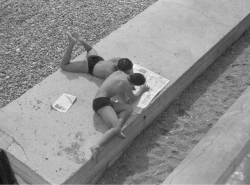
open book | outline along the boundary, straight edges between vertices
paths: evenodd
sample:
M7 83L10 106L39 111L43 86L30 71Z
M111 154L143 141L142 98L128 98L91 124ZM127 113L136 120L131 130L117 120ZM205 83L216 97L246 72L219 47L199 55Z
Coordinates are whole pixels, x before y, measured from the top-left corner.
M68 112L67 111L76 100L76 96L75 96L68 94L64 93L53 103L52 107L58 111L61 112L66 113L64 112Z

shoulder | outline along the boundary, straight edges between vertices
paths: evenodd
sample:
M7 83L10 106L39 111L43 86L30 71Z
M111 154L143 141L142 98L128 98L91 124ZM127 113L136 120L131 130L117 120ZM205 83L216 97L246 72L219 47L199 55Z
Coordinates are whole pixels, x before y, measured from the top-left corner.
M128 79L128 75L122 72L123 73L123 77L121 81L122 81L122 83L125 88L125 89L131 91L129 90L133 90L131 85Z
M106 61L109 62L116 63L121 59L123 58L120 57L116 57L112 58Z
M106 73L107 77L109 77L109 79L116 79L117 80L122 78L118 77L121 75L120 71L107 70Z
M117 78L123 79L124 77L124 80L127 75L122 71L118 70L112 73L113 76L120 76Z
M119 81L125 84L130 82L128 80L128 75L126 74L122 71L119 70L114 72L110 75L113 79L114 78Z

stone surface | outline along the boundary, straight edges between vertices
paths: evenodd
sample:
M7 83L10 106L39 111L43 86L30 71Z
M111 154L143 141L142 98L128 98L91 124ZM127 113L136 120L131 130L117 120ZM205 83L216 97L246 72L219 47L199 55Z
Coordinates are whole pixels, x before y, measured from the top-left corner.
M229 167L225 170L216 183L217 184L229 184L227 185L234 184L250 184L250 139L237 156L231 163Z
M33 184L41 184L84 183L95 182L109 165L113 163L140 132L163 110L201 73L228 47L249 27L249 14L250 0L244 0L237 1L229 0L205 1L195 0L160 0L138 15L94 46L100 55L106 59L117 56L130 58L133 62L145 67L171 81L163 90L141 114L131 116L125 125L124 132L128 137L124 140L114 139L105 147L100 156L100 161L97 165L89 159L91 154L89 147L97 142L101 137L105 127L94 113L92 109L92 101L101 81L87 74L72 74L59 70L31 89L19 98L0 110L1 130L0 147L9 152L9 157L15 171L25 182ZM63 92L77 96L77 100L67 113L61 113L52 109L51 105ZM85 53L74 59L76 60L83 59Z
M244 157L242 161L236 169L228 179L226 183L227 184L250 184L250 149L248 153L245 157Z
M245 178L240 180L244 183L244 179L249 182L249 162L248 155L242 155L241 151L245 150L249 151L250 142L250 126L249 122L250 118L250 86L243 94L229 109L210 130L206 135L188 155L179 165L167 178L162 184L217 184L215 183L224 184L228 179L228 172L224 172L230 168L230 170L244 157L246 157L241 164L241 166L235 171L236 175L239 172L242 176L245 172Z

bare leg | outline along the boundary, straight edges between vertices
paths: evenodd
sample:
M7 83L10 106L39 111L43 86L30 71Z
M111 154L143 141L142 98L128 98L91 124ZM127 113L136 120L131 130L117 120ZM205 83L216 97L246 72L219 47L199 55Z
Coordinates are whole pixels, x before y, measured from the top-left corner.
M127 120L132 113L133 110L132 109L131 105L127 104L113 102L113 104L112 102L115 111L118 115L119 125L120 128L122 128L122 126ZM118 137L122 139L126 137L122 132L122 129L121 132L118 133L117 136Z
M101 108L98 112L101 116L105 122L113 126L107 131L106 131L102 137L98 142L98 143L90 148L92 153L92 159L94 159L97 164L98 161L98 157L101 150L104 145L111 139L119 134L124 137L121 138L125 138L125 137L121 132L121 124L118 118L116 113L112 107L108 106L105 107Z
M78 42L70 33L67 33L68 37L69 43L60 65L61 69L65 71L77 73L88 73L88 65L87 60L86 58L82 60L78 61L71 62L71 56L74 45Z
M119 126L122 126L126 121L128 119L132 112L131 110L125 110L121 112L118 114L118 119L121 125Z
M99 142L95 145L90 148L92 153L92 160L93 158L95 162L98 163L98 158L101 148L112 138L116 136L119 129L115 128L112 128L110 129L104 133L104 134Z
M87 52L87 57L93 55L98 55L95 49L84 40L77 32L73 32L72 35L73 37L81 43Z
M77 42L77 40L76 39L72 37L70 33L67 33L68 37L69 43L67 47L66 51L61 62L60 68L61 67L62 69L66 68L64 67L70 63L72 51L74 46Z

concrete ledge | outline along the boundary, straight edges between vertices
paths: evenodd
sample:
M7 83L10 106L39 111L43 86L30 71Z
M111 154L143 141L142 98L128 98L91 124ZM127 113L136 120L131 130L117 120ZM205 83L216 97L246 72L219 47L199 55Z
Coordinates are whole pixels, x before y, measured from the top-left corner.
M124 132L127 136L126 140L113 139L101 152L99 164L95 164L90 159L91 154L89 147L98 141L103 134L98 128L106 126L97 123L103 122L95 117L91 105L96 91L101 82L100 80L87 74L75 74L63 72L59 70L31 89L19 98L0 110L1 130L0 147L9 152L10 160L15 171L24 181L33 184L83 184L96 182L106 169L113 164L133 141L136 136L161 112L200 74L219 56L249 27L250 21L249 11L250 1L246 0L233 1L229 0L206 1L194 0L160 0L94 46L98 53L106 59L117 56L130 58L133 62L145 67L171 81L141 114L131 116L125 125ZM51 104L64 92L77 96L77 102L64 114L51 109ZM79 56L75 60L83 58L85 54Z
M245 147L249 147L250 135L250 126L249 122L250 118L250 88L248 88L239 99L237 99L233 105L229 109L219 120L211 129L206 135L188 155L179 165L167 178L162 184L214 184L218 183L221 184L226 182L227 177L229 177L229 174L235 164L240 162L247 151L250 151Z
M250 174L250 140L249 140L237 156L231 163L230 165L220 177L217 181L216 184L235 184L235 182L238 184L249 184L250 182L250 178L249 180Z

